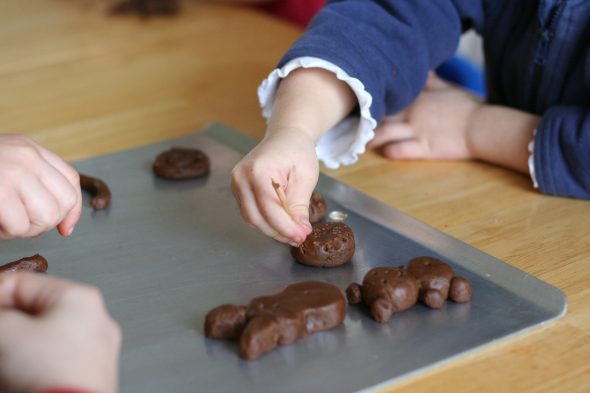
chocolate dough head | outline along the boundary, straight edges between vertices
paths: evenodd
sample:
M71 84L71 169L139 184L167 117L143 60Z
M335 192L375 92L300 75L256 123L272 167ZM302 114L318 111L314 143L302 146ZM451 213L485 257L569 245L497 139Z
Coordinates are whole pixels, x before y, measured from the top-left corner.
M309 334L333 328L342 322L346 313L346 302L340 290L336 287L330 284L314 281L308 281L290 285L283 291L274 295L259 297L252 300L247 308L237 306L225 305L212 310L207 314L205 326L205 335L210 338L225 338L230 339L239 337L239 349L240 357L250 360L255 359L279 345L285 345L290 344Z
M355 249L355 242L353 233L350 227L341 222L327 222L313 225L313 230L299 247L291 247L291 253L296 260L301 263L306 265L318 267L337 267L349 261L353 256Z
M229 340L238 339L246 322L246 307L227 304L216 307L213 309L206 315L205 326L205 333L206 337L218 339L231 339Z
M314 224L320 221L325 217L326 209L327 209L325 200L320 193L313 193L310 199L309 212L309 219L310 223Z
M209 172L210 164L208 156L200 150L185 148L173 147L157 156L153 164L153 170L156 175L163 178L171 180L181 180L200 177L205 175Z
M449 289L453 293L450 299L458 302L467 302L471 297L471 287L465 278L458 278L454 280L454 271L449 265L435 258L431 257L423 256L411 260L407 265L407 269L420 283L420 300L429 307L434 308L438 308L442 307L445 301L449 296ZM451 280L455 281L455 285L451 288Z
M397 268L379 267L370 270L364 277L362 286L353 283L347 289L347 296L350 304L358 304L361 300L370 308L372 317L377 321L381 323L386 323L394 313L398 313L406 310L410 308L417 302L419 291L419 285L417 280L402 267Z
M26 257L16 261L0 266L0 273L22 271L27 271L38 272L43 273L47 271L48 267L48 263L46 259L40 255L37 254L30 257Z

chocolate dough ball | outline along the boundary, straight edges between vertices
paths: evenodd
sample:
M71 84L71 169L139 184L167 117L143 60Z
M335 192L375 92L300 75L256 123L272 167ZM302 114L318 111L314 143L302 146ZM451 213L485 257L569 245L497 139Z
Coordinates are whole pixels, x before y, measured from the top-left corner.
M353 233L350 227L343 223L335 222L327 222L313 225L312 231L300 246L291 248L291 253L296 260L305 265L317 267L336 267L347 263L353 256L355 249L355 242Z

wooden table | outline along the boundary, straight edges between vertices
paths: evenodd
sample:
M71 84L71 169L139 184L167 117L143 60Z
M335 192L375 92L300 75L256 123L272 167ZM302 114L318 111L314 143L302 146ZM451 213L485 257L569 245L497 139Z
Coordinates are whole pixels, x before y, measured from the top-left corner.
M114 18L105 16L106 2L87 0L3 0L0 4L0 131L26 134L69 160L77 160L191 133L212 121L223 122L259 139L265 127L256 98L256 87L300 33L298 29L240 6L188 5L179 17L144 20L131 17ZM355 165L326 173L437 228L562 289L568 297L569 311L563 319L542 329L487 350L483 350L396 386L396 391L420 392L457 391L523 392L590 391L590 202L543 196L533 190L529 178L486 164L462 162L389 162L369 152Z

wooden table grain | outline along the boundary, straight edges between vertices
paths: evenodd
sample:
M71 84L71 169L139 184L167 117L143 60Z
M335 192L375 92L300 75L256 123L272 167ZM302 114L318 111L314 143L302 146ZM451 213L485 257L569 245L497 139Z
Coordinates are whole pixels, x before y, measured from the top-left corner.
M223 122L259 139L265 128L256 97L256 87L300 33L299 29L241 6L204 5L185 1L185 9L178 17L145 19L129 17L116 18L104 16L109 1L75 0L4 0L0 2L0 131L27 135L69 160L78 160L191 133L214 121ZM590 202L544 196L533 190L528 178L494 166L473 162L391 162L367 152L356 165L324 172L473 246L564 290L570 304L566 317L539 330L488 349L477 352L386 390L407 392L556 392L590 392Z

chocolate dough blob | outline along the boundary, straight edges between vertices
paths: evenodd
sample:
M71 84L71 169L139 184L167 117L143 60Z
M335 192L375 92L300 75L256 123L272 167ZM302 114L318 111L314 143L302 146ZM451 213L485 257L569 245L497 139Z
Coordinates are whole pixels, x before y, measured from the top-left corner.
M48 263L46 259L38 254L36 254L30 257L26 257L16 261L9 263L0 266L0 273L12 272L23 271L27 271L38 272L43 273L47 271L48 267Z
M96 210L100 210L106 208L110 203L112 196L110 190L104 181L83 174L79 174L80 176L80 181L81 189L85 191L90 193L92 197L90 201L90 205Z
M453 301L461 303L470 301L472 290L470 283L464 277L455 277L452 267L436 258L427 256L423 256L412 259L407 266L408 271L420 282L420 293L419 297L422 302L429 307L434 308L441 308L444 304L445 300L450 297Z
M153 170L156 175L162 178L170 180L182 180L202 177L209 173L210 165L209 157L202 151L195 149L175 147L163 152L157 156L153 164Z
M309 210L309 221L313 224L318 222L322 220L325 216L327 208L325 199L323 197L320 193L313 193L310 199Z
M290 285L281 292L273 295L258 297L252 300L248 306L223 305L213 309L207 314L205 322L205 335L210 338L221 339L239 339L239 354L242 359L252 360L273 349L279 345L287 345L293 343L309 334L334 328L342 322L346 314L346 302L344 296L338 288L330 284L316 281L306 281Z
M305 240L299 247L291 247L291 254L297 261L305 265L317 267L336 267L345 264L351 259L354 254L355 248L355 241L353 233L350 227L343 223L337 222L328 222L312 225L312 231Z
M346 291L348 300L352 304L357 304L362 301L369 307L372 317L377 321L381 323L386 323L394 313L402 312L412 307L418 301L419 286L418 281L402 267L397 268L380 267L369 270L363 280L362 286L355 283L350 284Z

